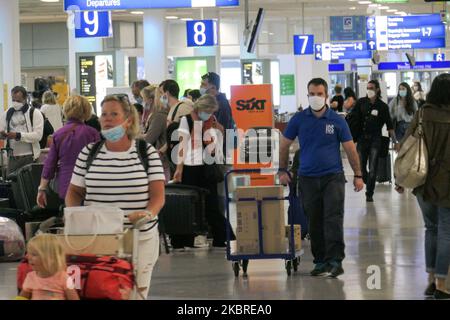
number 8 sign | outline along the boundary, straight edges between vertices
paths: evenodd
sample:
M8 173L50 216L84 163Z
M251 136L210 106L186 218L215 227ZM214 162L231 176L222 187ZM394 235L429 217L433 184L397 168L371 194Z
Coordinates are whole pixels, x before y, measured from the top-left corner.
M187 21L186 25L187 31L187 47L195 47L214 46L218 44L218 37L217 22L214 20L196 20L192 21Z

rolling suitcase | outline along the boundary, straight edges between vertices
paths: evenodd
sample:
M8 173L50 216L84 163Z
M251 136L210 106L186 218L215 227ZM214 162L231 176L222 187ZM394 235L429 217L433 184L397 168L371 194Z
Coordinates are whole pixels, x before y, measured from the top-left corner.
M173 235L179 235L200 234L204 233L208 230L205 215L205 199L208 191L197 187L177 184L170 184L166 186L165 192L166 198L165 205L159 214L160 226L161 232Z
M379 157L378 161L377 172L376 181L379 183L385 183L387 182L392 183L392 167L391 163L392 163L390 151L387 156L388 157Z

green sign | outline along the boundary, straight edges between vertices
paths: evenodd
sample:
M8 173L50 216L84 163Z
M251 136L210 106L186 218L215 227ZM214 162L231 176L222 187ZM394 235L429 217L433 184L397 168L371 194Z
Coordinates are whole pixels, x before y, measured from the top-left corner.
M286 75L280 75L280 82L281 92L281 96L290 96L295 95L295 76L292 74L288 74Z
M408 0L373 0L373 2L380 4L386 4L403 3L407 3L410 1Z
M182 95L186 89L197 89L200 87L202 74L203 75L207 73L207 59L177 59L176 64L176 80L179 85L180 89L180 94Z

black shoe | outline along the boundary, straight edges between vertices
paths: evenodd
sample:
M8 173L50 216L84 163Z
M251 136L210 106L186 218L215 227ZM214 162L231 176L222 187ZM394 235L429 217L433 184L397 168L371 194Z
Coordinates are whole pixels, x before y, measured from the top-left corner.
M374 196L366 196L366 202L374 202L373 197Z
M450 294L439 290L437 288L434 294L434 298L437 300L450 300Z
M311 276L320 276L325 274L329 272L330 271L330 267L328 264L324 263L319 263L315 265L315 267L310 273Z
M341 275L344 274L344 270L341 265L337 265L332 267L329 276L331 278L336 278Z
M433 296L435 294L436 290L436 286L434 282L432 283L430 283L426 289L424 293L425 296Z

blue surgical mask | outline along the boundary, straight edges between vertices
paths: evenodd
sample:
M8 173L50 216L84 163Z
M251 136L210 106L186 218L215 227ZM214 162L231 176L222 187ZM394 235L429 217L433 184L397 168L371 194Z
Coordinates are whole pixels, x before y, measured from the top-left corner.
M405 90L399 90L399 96L402 97L402 98L407 96L407 91Z
M198 114L200 119L203 121L207 121L211 118L212 114L205 112L201 111L203 112L201 112Z
M101 132L105 139L111 142L116 142L120 140L125 136L126 132L125 127L124 129L123 124L122 124L118 126L107 130L102 130Z

